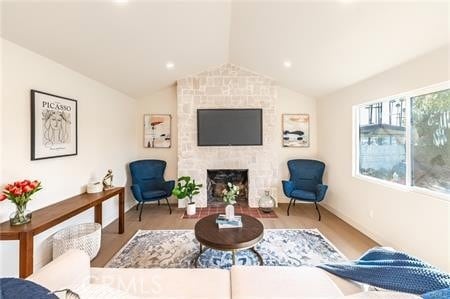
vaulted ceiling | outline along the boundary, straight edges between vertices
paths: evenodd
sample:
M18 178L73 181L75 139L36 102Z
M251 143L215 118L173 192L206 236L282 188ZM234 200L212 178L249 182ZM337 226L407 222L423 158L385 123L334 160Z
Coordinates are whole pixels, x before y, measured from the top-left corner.
M355 0L328 1L148 1L130 0L126 4L112 1L2 1L2 37L40 54L133 97L140 98L172 84L179 78L228 62L234 63L271 77L290 89L312 96L320 96L347 86L445 45L449 44L449 1L364 2ZM169 61L174 63L174 68L169 70L165 66ZM290 62L291 68L284 67L284 62Z

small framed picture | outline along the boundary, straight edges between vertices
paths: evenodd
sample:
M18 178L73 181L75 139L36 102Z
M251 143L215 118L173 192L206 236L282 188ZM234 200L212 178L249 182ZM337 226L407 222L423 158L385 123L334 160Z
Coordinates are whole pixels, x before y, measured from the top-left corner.
M283 147L309 147L310 145L309 125L310 119L309 114L283 114L282 117L283 143Z
M144 117L144 148L171 148L171 114L145 114Z
M37 160L77 155L78 144L77 143L77 101L72 99L51 94L35 90L31 90L31 160Z

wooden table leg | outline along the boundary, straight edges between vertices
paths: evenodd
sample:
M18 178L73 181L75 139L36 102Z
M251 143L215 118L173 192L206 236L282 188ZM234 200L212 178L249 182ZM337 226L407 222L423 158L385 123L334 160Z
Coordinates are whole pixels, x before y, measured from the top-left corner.
M100 224L101 226L102 224L102 203L97 204L94 208L95 216L94 215L95 222Z
M119 212L118 210L119 216L119 234L123 234L124 232L124 220L125 216L124 197L124 189L122 189L122 190L119 194Z
M20 278L25 278L32 274L33 272L33 232L21 232L19 235L19 245L20 249L19 256L19 274Z

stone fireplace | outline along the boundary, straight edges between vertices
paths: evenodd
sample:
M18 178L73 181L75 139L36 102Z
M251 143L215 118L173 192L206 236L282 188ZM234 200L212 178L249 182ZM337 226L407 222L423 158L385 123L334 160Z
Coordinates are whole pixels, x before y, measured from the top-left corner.
M259 199L264 193L264 191L275 187L279 184L278 171L278 159L277 152L281 142L275 142L280 138L276 131L277 127L275 105L277 98L277 85L273 80L232 64L227 64L177 81L177 117L178 133L177 137L178 149L178 176L188 175L203 185L195 200L198 207L205 207L209 204L207 174L207 170L247 170L247 199L249 207L257 207ZM218 109L220 108L257 108L263 110L263 146L197 146L197 109ZM179 201L181 208L184 202Z
M239 187L240 192L236 199L237 204L247 204L248 200L248 169L207 169L207 206L223 206L222 192L226 187L229 182Z

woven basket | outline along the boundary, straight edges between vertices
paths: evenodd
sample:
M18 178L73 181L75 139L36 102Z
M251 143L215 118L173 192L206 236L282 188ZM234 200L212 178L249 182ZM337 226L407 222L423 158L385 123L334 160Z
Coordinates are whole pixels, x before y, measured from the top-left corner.
M54 234L52 239L53 241L53 259L54 259L70 249L79 249L85 251L89 256L91 261L98 253L100 248L101 242L101 225L97 223L85 223L68 227L61 230Z

